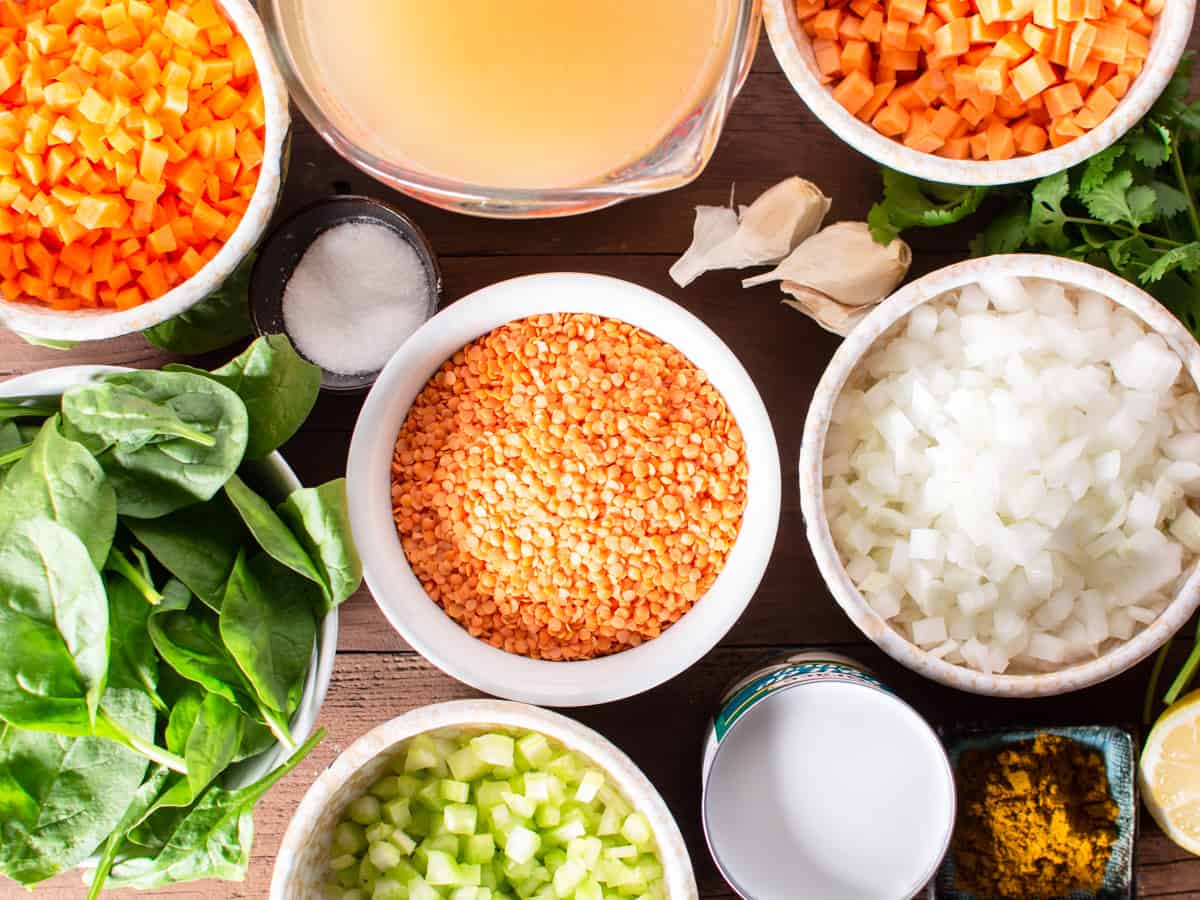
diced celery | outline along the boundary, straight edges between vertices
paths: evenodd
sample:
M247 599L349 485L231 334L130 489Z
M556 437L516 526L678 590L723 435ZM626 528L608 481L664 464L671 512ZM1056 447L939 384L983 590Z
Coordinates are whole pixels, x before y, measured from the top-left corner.
M444 820L446 828L450 833L464 835L474 835L477 822L478 812L477 807L459 803L448 805L443 811Z
M410 809L412 820L410 824L405 830L415 836L425 836L432 830L432 824L435 814L424 808L413 808L411 800L410 802ZM440 815L436 817L440 821Z
M490 733L472 739L469 746L483 762L493 767L506 768L512 768L514 764L514 752L515 742L510 736L497 733Z
M646 847L650 843L652 835L649 824L643 815L635 812L626 817L621 829L621 834L631 843L639 847Z
M439 782L434 781L428 784L419 791L416 796L417 801L427 808L435 811L439 811L445 806L447 802L442 796Z
M605 806L603 813L596 831L597 835L602 837L619 834L622 823L622 816L618 810L611 806Z
M552 849L545 853L542 860L543 864L551 875L562 865L567 861L567 855L560 849Z
M451 754L447 759L450 770L454 778L463 781L473 781L486 772L489 767L475 752L472 747L468 746Z
M361 885L371 888L382 873L371 861L369 855L365 855L360 861L359 870L359 881Z
M490 816L493 828L500 833L507 834L516 821L510 809L505 805L500 805L491 809Z
M632 845L620 845L607 848L603 851L605 857L612 859L617 859L621 860L634 858L635 859L639 856L639 852L638 848Z
M356 865L358 862L358 858L350 852L330 859L329 868L334 871L340 871Z
M395 775L391 775L379 779L370 787L370 793L382 801L390 800L402 796L402 783L400 777Z
M471 835L467 840L464 856L466 863L477 864L490 862L496 856L496 847L494 837L490 834Z
M409 900L440 900L440 894L425 880L419 877L410 881L408 885L409 895Z
M608 888L618 888L622 886L637 883L639 879L639 870L616 860L607 859L599 861L594 874L595 879Z
M522 882L529 879L537 866L532 860L519 863L510 859L506 859L503 864L502 869L502 875L511 882Z
M567 854L568 860L575 860L579 862L589 871L594 868L600 856L603 846L602 842L598 838L592 837L573 839L567 844Z
M541 838L534 832L522 826L517 825L508 833L505 848L506 856L518 863L528 862L534 855L541 845Z
M378 822L366 829L365 834L368 843L373 844L387 839L394 830L393 826L383 822Z
M576 754L570 752L566 752L551 760L545 767L548 772L569 783L578 782L582 776L583 766Z
M411 879L421 874L406 859L385 873L387 878L398 881L407 888L407 884Z
M471 886L462 886L455 889L450 895L450 900L479 900L478 888Z
M400 863L402 859L401 851L392 843L385 841L380 841L369 845L368 856L374 866L380 870L385 871L392 868Z
M355 822L343 821L336 826L332 842L332 848L337 852L355 854L363 852L366 848L368 843L363 828Z
M426 866L425 879L430 885L439 886L447 885L451 886L459 884L458 873L458 867L454 858L446 853L432 850L427 852L428 861Z
M417 847L417 842L410 836L402 830L396 828L389 837L390 842L397 847L404 856L411 856Z
M569 859L555 871L553 879L554 888L559 897L568 897L587 876L588 872L587 868L581 863Z
M479 783L475 788L476 798L476 803L485 810L503 803L503 794L512 788L507 782L488 780Z
M389 877L381 879L377 882L372 894L372 900L404 900L409 895L406 887L399 882Z
M554 753L549 741L544 735L537 733L530 733L521 737L516 743L516 748L519 760L525 764L527 768L533 769L540 768L550 761Z
M580 803L589 804L595 799L599 790L605 783L605 777L599 770L591 769L586 772L580 782L575 794L575 800Z
M532 898L538 895L548 883L547 880L530 877L516 885L516 890L518 897L525 898ZM551 885L551 897L554 893Z
M587 831L584 825L578 821L570 821L550 831L547 836L547 840L555 844L562 845L568 844L571 840L585 836Z
M663 868L659 860L652 854L644 854L639 857L638 863L643 879L649 881L653 881L662 878L664 873Z
M368 794L354 800L349 806L347 812L350 818L355 822L364 826L368 826L380 821L381 813L381 807L377 798Z
M575 891L575 900L603 900L603 890L600 884L593 880L586 880L577 887Z
M339 886L343 888L351 888L360 885L360 864L356 862L356 864L350 867L341 870L336 873L336 880Z
M482 869L480 864L460 863L457 867L457 873L458 877L457 884L462 885L480 886L482 879Z
M341 893L340 900L366 900L366 896L361 890L354 888Z
M612 807L618 812L622 819L630 813L632 809L628 802L610 785L607 784L598 791L597 797L605 807Z
M558 896L551 884L547 884L540 888L536 893L531 896L530 900L555 900Z
M448 779L444 779L439 782L439 788L442 799L452 803L462 804L468 802L470 795L470 785L466 782Z
M457 836L450 834L445 834L434 837L430 837L421 843L428 850L445 853L455 858L459 855L460 843Z
M561 811L559 807L548 804L540 804L535 813L534 820L538 827L543 828L550 828L560 825L562 820Z
M409 798L391 800L382 807L382 816L384 821L397 828L405 828L412 820Z
M516 815L522 818L531 818L534 814L536 807L534 803L526 797L511 791L505 791L502 795L506 804L512 811Z
M546 802L550 800L550 779L553 777L543 773L528 772L524 777L523 794L527 799L536 803Z
M436 745L430 737L424 735L420 735L410 740L405 761L404 772L407 774L436 767L442 758Z

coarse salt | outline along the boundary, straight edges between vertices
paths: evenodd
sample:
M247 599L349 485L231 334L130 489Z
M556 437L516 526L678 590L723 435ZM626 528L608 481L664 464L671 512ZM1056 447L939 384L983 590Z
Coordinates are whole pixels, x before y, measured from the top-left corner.
M350 221L322 232L308 247L285 287L282 306L285 329L301 354L328 372L347 375L380 371L405 340L430 316L433 296L429 272L414 247L391 228L377 224Z

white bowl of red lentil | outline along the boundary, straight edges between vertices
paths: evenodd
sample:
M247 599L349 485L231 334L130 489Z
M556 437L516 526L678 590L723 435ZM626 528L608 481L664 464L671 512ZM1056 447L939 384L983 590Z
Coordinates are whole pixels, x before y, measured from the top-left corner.
M368 583L384 615L413 648L451 676L495 696L552 706L590 705L628 697L667 681L699 660L731 629L750 601L766 569L777 531L781 499L779 458L773 430L756 388L730 349L698 319L668 299L634 284L596 275L562 273L531 276L495 284L449 306L423 326L393 357L368 397L355 429L348 464L350 515ZM607 456L608 489L629 494L623 502L581 488L579 502L557 519L518 505L515 511L484 491L452 514L434 506L413 518L401 498L394 507L394 477L423 479L425 494L478 492L479 486L456 482L455 464L437 455L442 448L416 448L433 466L414 477L413 453L397 454L397 442L416 402L421 422L443 430L454 425L432 419L432 410L460 410L477 399L425 394L426 388L445 384L457 353L493 331L533 322L571 320L577 315L615 320L615 336L606 331L560 346L620 371L622 342L672 363L672 374L709 402L691 434L685 426L693 396L657 391L660 362L645 362L651 374L597 382L601 389L572 404L602 411L627 385L645 384L641 393L628 389L629 403L676 403L680 410L665 417L670 435L686 434L685 439L625 435L649 427L632 412L633 423L615 435L594 435L599 445L623 452L641 440L635 459L656 464L642 476L654 495L639 500L638 478L622 482L625 462ZM596 571L597 558L570 544L590 522L606 526L615 508L626 518L595 538L597 546L630 520L679 523L680 534L665 539L661 556L652 554L661 531L618 532L616 545L601 555L605 567L631 566L606 595L603 578L570 583L596 595L581 602L563 585L559 602L538 588L515 600L507 593L479 597L486 628L472 622L456 598L442 593L445 583L458 584L477 556L497 568L468 576L492 591L491 570L504 579L518 572ZM526 551L523 537L512 548L513 568L453 526L475 513L511 524L526 513L549 540ZM498 632L501 612L528 624L543 641L547 630L563 637L562 645L540 645L539 659L498 648L510 637ZM687 609L658 630L644 624L647 616L661 617L682 578L704 587ZM583 449L563 451L562 472L595 482L595 460ZM551 408L541 427L570 437L572 425ZM523 497L528 466L515 478L516 462L499 474ZM554 385L539 382L529 402L548 403L557 396ZM475 637L432 598L441 596L452 613L499 645ZM609 655L561 660L545 657L597 649ZM517 362L536 370L537 340ZM678 449L682 462L652 458L664 446ZM684 503L682 520L664 499L674 490ZM705 426L724 429L726 447L703 435ZM728 504L744 502L728 544L723 538L735 513ZM628 562L623 536L636 537L637 561ZM509 435L506 419L476 436ZM439 560L447 581L433 579L430 560ZM433 536L427 549L413 544L418 533ZM690 442L707 449L702 456L682 452ZM557 542L559 564L546 555ZM408 480L395 497L414 492ZM646 613L638 613L640 601L651 598ZM450 452L476 452L459 443ZM681 542L695 553L675 553ZM731 492L720 499L722 478ZM518 402L494 411L502 417ZM566 628L550 627L545 615ZM540 431L526 433L535 445ZM518 561L535 556L524 569Z

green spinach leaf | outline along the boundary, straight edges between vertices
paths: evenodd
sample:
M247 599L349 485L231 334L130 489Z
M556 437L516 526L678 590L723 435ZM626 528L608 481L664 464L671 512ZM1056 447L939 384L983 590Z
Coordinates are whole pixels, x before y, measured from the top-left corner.
M187 373L167 373L147 371L114 374L106 377L106 383L139 391L148 399L168 406L182 421L213 438L213 446L206 447L182 438L170 439L129 450L118 444L99 458L116 491L119 513L132 518L155 518L200 501L210 500L237 469L242 460L247 440L248 419L244 405L236 394L212 380Z
M108 606L103 585L83 543L70 531L50 519L35 517L11 525L0 545L0 635L9 652L0 653L0 717L19 727L43 729L76 736L89 734L96 717L108 669Z
M301 489L290 495L278 509L281 518L289 525L316 564L329 591L326 606L319 612L323 615L339 605L357 590L362 580L362 564L354 546L348 511L345 479L336 479L318 487Z
M100 465L84 446L66 439L60 432L58 416L47 419L30 449L9 473L0 489L0 536L16 522L33 517L43 517L55 521L77 536L84 544L95 568L102 566L109 552L116 529L116 496Z
M224 492L259 546L269 555L283 565L329 592L329 587L304 548L286 524L265 499L256 493L235 474L225 485Z
M261 555L247 562L243 556L239 557L230 580L220 615L220 633L225 645L262 702L276 712L290 713L298 703L312 656L317 626L309 599L295 591L286 589L285 571L269 557Z
M300 356L285 335L270 335L256 339L239 357L210 373L188 367L172 365L166 368L170 371L189 371L211 377L237 393L245 403L250 419L250 437L245 458L252 460L263 458L281 446L295 434L309 416L318 398L322 377L321 370Z
M220 774L231 764L236 755L242 739L242 714L236 707L216 694L208 693L203 700L186 744L184 756L188 767L187 780L193 795L197 796Z
M152 400L136 385L123 385L101 382L93 382L72 388L63 395L62 405L64 419L68 425L70 436L86 446L93 454L100 455L110 447L117 446L129 453L153 443L178 438L209 449L215 444L215 438L209 433L184 421L167 403Z
M85 878L90 887L86 900L98 900L113 865L131 830L147 813L160 795L171 774L168 768L161 766L156 766L135 793L132 800L104 843L95 871Z
M109 614L109 631L110 635L108 681L110 686L144 690L157 710L167 712L167 706L158 693L158 658L152 643L148 638L148 624L152 608L129 582L121 576L110 574L106 580Z

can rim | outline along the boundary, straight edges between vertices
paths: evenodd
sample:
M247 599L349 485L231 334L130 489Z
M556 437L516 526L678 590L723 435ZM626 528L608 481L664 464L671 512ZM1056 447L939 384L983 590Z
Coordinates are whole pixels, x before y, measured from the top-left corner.
M914 897L935 878L949 849L955 827L957 814L957 792L953 770L946 747L928 721L909 703L883 686L863 681L855 685L877 693L906 709L916 720L918 724L934 741L949 789L950 816L944 836L939 842L942 848L921 878L906 891L904 897ZM701 817L702 829L709 854L721 876L742 900L766 900L754 897L740 885L723 862L716 848L711 832L708 802L710 783L718 762L724 740L717 738L715 750L702 776ZM814 682L804 681L778 687L757 702L766 703L784 696L793 690ZM822 653L826 660L847 664L856 669L867 671L863 666L848 657ZM730 725L731 733L743 716ZM748 678L751 680L764 672L765 668ZM827 658L831 656L840 656L835 661ZM850 683L839 679L840 684Z

